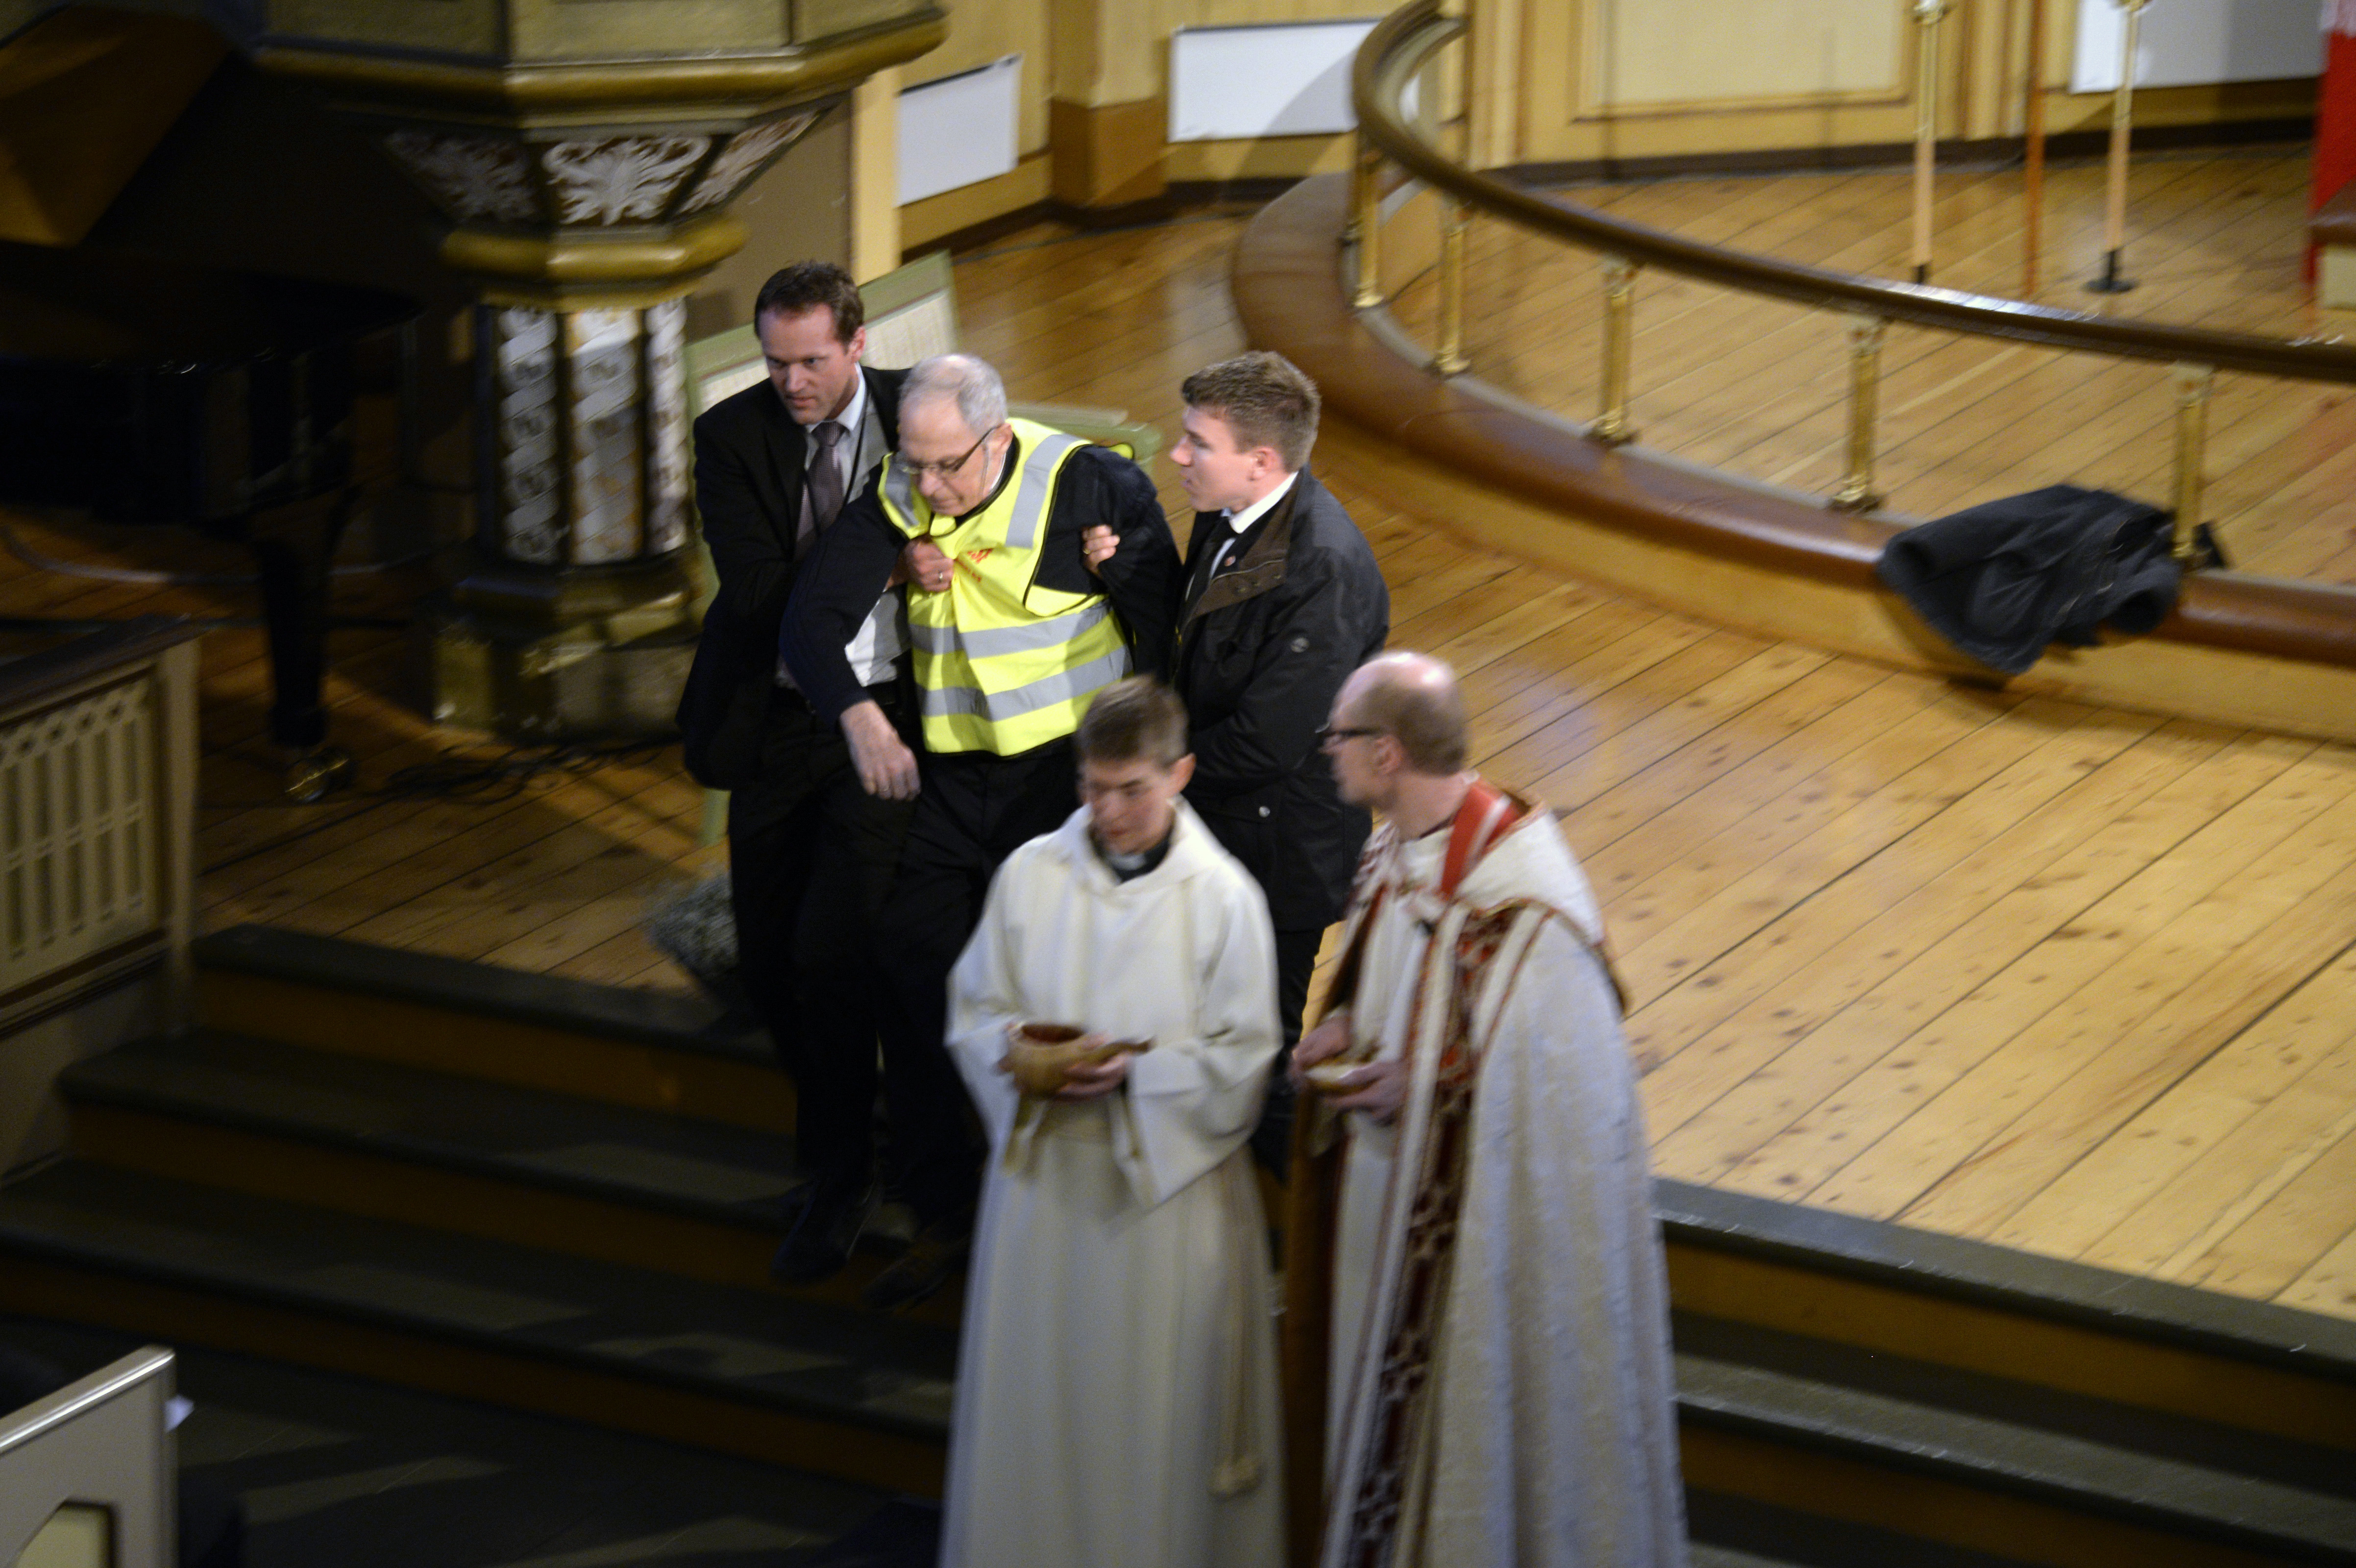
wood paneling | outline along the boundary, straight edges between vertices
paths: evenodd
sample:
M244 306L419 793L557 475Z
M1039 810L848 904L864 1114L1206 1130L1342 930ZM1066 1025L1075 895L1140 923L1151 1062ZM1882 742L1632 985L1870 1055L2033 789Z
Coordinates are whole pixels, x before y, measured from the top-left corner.
M1112 207L1161 197L1168 188L1163 165L1168 109L1165 99L1157 96L1130 102L1111 102L1089 106L1059 98L1051 102L1051 189L1055 200L1076 207Z
M900 240L905 252L912 252L948 234L1035 206L1050 195L1051 156L1044 150L1025 155L1012 172L905 205L900 210Z
M1472 24L1495 68L1483 81L1512 83L1494 93L1478 154L1483 163L1554 162L1901 143L1913 135L1914 27L1903 0L1835 0L1834 4L1727 7L1689 0L1473 0ZM2029 0L1987 0L1952 8L1943 27L1939 121L1942 136L2017 136L2022 129ZM2137 95L2136 124L2149 127L2311 114L2313 81L2153 90ZM2048 128L2057 132L2107 124L2108 95L2069 93L2075 6L2048 5Z
M1880 0L1760 0L1732 11L1719 0L1592 0L1580 9L1578 48L1579 114L1585 119L1615 112L1890 101L1911 90L1912 23L1901 5Z

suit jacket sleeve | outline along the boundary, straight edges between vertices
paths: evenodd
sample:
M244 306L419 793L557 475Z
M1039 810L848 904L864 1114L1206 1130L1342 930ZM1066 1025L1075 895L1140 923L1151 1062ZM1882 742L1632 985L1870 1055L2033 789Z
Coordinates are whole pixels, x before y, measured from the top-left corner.
M819 533L795 582L780 633L779 651L796 683L814 711L830 723L868 696L846 657L846 649L886 587L905 542L885 515L878 495L881 469L856 499L847 504L833 524Z
M1106 448L1087 447L1072 455L1059 484L1034 584L1067 593L1108 596L1130 639L1138 672L1164 675L1183 573L1173 538L1150 478L1134 463ZM1121 541L1116 553L1093 573L1088 569L1080 542L1083 532L1100 523L1111 527Z
M1328 553L1312 553L1291 558L1266 625L1240 699L1227 717L1194 730L1195 788L1212 798L1260 788L1292 774L1306 760L1343 682L1365 657L1370 627L1380 627L1387 617L1372 586Z
M784 612L794 575L787 537L765 514L752 480L746 450L716 424L717 409L696 422L694 480L696 508L719 580L716 598L730 627L761 628L755 635L764 644Z

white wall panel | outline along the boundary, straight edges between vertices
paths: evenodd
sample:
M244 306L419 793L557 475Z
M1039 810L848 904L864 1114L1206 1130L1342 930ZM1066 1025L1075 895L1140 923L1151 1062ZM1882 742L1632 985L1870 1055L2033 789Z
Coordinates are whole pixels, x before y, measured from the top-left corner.
M2139 28L2136 81L2138 88L2290 79L2320 74L2322 40L2317 0L2154 0L2144 10ZM2072 88L2076 92L2111 91L2116 89L2124 15L2113 0L2080 0Z
M1355 51L1376 23L1373 19L1185 28L1172 35L1168 140L1181 142L1337 133L1355 127L1350 102L1350 70Z
M903 91L898 99L898 200L902 205L1013 171L1019 160L1022 56L1016 53L977 69Z

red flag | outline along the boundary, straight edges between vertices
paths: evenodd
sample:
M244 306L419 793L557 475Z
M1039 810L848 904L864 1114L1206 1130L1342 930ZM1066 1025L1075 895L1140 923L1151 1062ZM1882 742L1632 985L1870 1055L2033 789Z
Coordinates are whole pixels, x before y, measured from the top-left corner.
M2356 0L2325 0L2322 20L2328 44L2326 68L2320 85L2310 211L2319 209L2356 176Z
M2356 177L2356 0L2323 0L2321 21L2327 45L2324 74L2320 78L2310 213L2318 211ZM2306 280L2311 289L2317 281L2319 250L2311 240L2305 256Z

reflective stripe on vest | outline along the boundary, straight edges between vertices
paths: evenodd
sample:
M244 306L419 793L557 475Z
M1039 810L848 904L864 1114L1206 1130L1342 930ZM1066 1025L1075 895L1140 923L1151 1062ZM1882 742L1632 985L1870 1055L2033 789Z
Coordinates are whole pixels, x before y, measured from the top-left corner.
M944 531L896 458L890 459L879 492L887 517L906 537L928 539L953 560L950 587L940 592L908 594L909 624L926 745L930 751L1017 754L1070 735L1093 693L1129 671L1129 650L1103 595L1046 588L1033 582L1063 464L1087 442L1029 421L1010 421L1020 446L1019 466L991 503Z
M996 724L1093 694L1129 673L1129 652L1123 644L1089 664L1057 672L1021 687L987 693L977 687L956 687L921 693L921 709L927 720L935 716L972 715Z
M955 626L911 625L911 643L919 651L935 654L961 652L970 659L988 658L1012 652L1038 650L1074 639L1110 614L1108 603L1098 599L1078 610L1027 625L1005 626L966 631Z
M1028 552L1035 550L1051 491L1065 455L1085 444L1077 437L1039 427L1044 432L1034 451L1027 456L1016 483L1013 515L1006 529L1006 547Z

